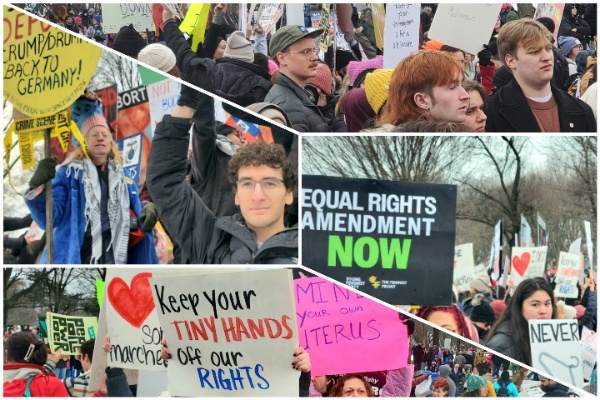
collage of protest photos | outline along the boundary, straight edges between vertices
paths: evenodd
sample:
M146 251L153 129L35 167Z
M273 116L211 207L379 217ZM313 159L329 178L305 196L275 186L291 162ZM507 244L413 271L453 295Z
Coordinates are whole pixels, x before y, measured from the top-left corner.
M3 265L4 397L597 397L597 244L596 4L534 3L331 4L271 3L24 3L3 6L4 252Z

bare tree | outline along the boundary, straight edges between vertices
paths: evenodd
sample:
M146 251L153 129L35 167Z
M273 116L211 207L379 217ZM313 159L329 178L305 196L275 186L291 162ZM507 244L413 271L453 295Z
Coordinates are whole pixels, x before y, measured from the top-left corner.
M117 84L117 91L120 93L143 85L141 79L138 69L138 65L127 59L121 55L103 51L94 75L91 80L89 88L94 91Z
M21 268L4 268L3 273L3 322L6 327L9 316L14 309L31 305L29 296L37 292L42 282L46 277L47 272L43 270L37 275L35 280L27 282L26 270Z
M307 137L303 138L303 165L305 173L358 178L365 178L398 181L427 182L435 183L447 180L452 169L462 154L459 150L461 139L454 137L426 136L380 136L367 135L359 136Z

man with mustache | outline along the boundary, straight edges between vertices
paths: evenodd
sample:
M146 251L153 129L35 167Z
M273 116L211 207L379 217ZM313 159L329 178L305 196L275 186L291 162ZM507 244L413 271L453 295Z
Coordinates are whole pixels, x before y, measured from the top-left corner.
M486 132L597 132L596 122L591 108L581 100L570 96L551 83L554 65L552 46L552 35L540 22L529 19L522 19L507 23L500 30L497 40L499 56L506 66L512 73L514 79L489 98L486 127Z
M329 132L329 122L324 116L319 109L311 100L305 88L308 79L317 75L318 58L317 54L319 50L315 45L314 39L323 33L323 29L318 29L312 32L301 26L289 25L278 30L273 36L269 45L269 52L274 61L278 64L279 70L275 84L266 96L265 101L275 104L282 108L287 114L292 123L292 128L300 132Z

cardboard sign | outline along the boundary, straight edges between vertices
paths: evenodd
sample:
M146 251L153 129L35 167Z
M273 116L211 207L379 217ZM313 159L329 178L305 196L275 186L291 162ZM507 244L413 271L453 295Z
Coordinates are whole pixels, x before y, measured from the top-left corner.
M193 3L188 10L185 17L179 27L180 30L189 34L192 38L192 42L191 49L195 52L197 51L198 47L204 40L207 22L210 10L210 3Z
M594 367L597 361L597 345L596 332L593 331L584 326L582 331L581 338L582 353L583 365L583 378L589 380L592 373Z
M552 377L555 377L567 383L580 388L583 387L582 351L579 337L578 324L576 320L529 320L529 326L532 362L532 367L540 370Z
M149 280L152 276L152 272L145 272L138 269L109 269L107 273L105 284L106 290L105 299L103 303L106 307L106 316L108 323L108 332L111 340L112 348L108 362L111 367L116 367L154 371L164 371L165 366L160 356L162 335L162 331L155 308Z
M454 261L454 265L453 284L464 292L468 292L470 288L470 281L475 277L473 254L473 244L471 243L455 246Z
M408 357L408 339L406 327L399 319L400 313L327 280L318 277L294 279L297 317L300 345L309 352L311 361L311 374L314 376L398 369L406 365ZM353 351L360 347L360 352Z
M169 349L174 357L168 362L169 382L169 393L173 396L298 396L298 384L299 372L291 368L293 354L298 344L297 325L293 302L291 270L270 270L149 279L156 309Z
M120 29L124 26L132 24L134 28L137 32L154 31L154 26L152 18L152 7L151 3L102 3L103 28L106 33L118 33Z
M466 4L446 3L441 3L438 7L429 32L429 38L460 49L472 54L476 54L483 49L483 45L488 42L501 9L501 3Z
M303 265L359 290L392 304L451 305L454 250L456 222L456 186L304 175L301 202L303 209L302 227L303 231Z
M543 277L544 275L547 247L543 246L544 247L516 247L512 248L511 269L511 273L510 277L513 282L513 292L523 280L536 277Z
M87 42L78 36L53 27L10 7L4 6L3 77L4 98L25 115L33 117L54 114L67 108L83 93L96 69L101 53L101 48Z
M578 298L578 293L577 286L579 281L581 256L564 252L560 252L559 261L555 280L556 286L554 290L555 297L560 298Z
M47 312L46 315L46 323L50 349L55 354L58 348L62 349L62 355L79 355L79 350L82 344L88 340L96 338L98 325L98 321L96 317L89 317L71 316Z
M105 371L108 366L108 354L103 349L103 347L107 332L106 311L106 306L100 305L100 314L98 320L98 333L94 344L92 364L89 382L89 391L93 393L98 390L104 381ZM104 289L100 294L102 296L104 293Z
M405 3L387 4L384 38L385 48L384 55L383 68L394 69L400 61L408 56L413 52L418 51L419 43L419 33L421 8L419 3L415 3L409 4Z

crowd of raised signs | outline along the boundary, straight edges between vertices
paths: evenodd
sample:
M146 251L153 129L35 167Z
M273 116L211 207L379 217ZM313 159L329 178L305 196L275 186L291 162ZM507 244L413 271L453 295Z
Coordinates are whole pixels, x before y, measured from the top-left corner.
M239 6L218 4L210 11L210 23L200 45L192 51L193 37L188 39L178 28L181 20L157 3L152 8L155 32L136 32L132 25L123 27L116 35L103 33L101 10L91 9L78 16L72 8L61 14L48 10L45 17L125 54L243 106L267 102L279 107L287 125L300 132L414 131L596 132L596 4L565 4L560 22L543 16L535 22L532 14L520 15L510 3L504 3L487 41L482 40L481 51L472 54L427 37L431 26L435 25L437 4L422 4L419 31L419 51L404 59L393 69L383 69L384 47L377 41L372 8L358 9L349 4L331 5L331 14L336 13L337 28L326 31L311 28L309 13L321 13L321 6L304 4L305 26L285 25L285 16L277 21L276 33L258 23L248 24L245 32L237 30ZM537 51L535 64L519 62L519 46L544 48L544 52L522 47L523 52ZM319 40L323 34L330 34L328 51L319 50ZM528 108L507 118L505 110L518 104ZM334 50L334 30L344 35L340 46ZM536 79L527 78L541 70L542 89ZM250 16L263 9L258 4L255 10L247 10ZM565 115L580 110L580 118ZM187 10L184 6L179 17L184 17Z

